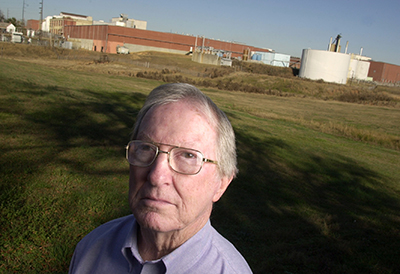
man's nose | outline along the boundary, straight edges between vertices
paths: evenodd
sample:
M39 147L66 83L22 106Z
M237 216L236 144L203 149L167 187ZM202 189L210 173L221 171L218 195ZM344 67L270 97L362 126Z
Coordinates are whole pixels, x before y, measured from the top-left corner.
M170 182L171 182L171 175L173 171L170 167L168 162L169 152L159 150L157 157L154 161L150 168L148 176L149 182L153 185L157 185L164 184Z

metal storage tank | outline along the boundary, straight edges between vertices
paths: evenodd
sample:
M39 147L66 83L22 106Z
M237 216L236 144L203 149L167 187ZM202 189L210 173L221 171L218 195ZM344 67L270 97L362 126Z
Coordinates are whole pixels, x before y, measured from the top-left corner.
M257 53L254 53L251 58L253 60L257 61L261 61L261 54Z
M342 53L319 50L304 49L302 53L301 65L299 73L299 77L315 80L321 79L327 82L331 82L343 84L347 83L347 77L349 68L350 60L350 55Z

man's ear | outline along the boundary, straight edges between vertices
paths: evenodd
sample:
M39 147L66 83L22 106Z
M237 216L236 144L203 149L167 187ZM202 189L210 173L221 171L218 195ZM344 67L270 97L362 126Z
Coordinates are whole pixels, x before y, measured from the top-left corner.
M225 176L221 178L220 178L218 183L219 183L218 187L214 195L213 200L214 203L218 201L224 193L233 179L233 176L227 177L229 176Z

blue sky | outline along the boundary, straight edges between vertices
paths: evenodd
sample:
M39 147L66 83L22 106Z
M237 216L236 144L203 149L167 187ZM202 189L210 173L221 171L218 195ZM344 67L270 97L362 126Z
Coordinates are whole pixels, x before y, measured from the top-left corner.
M300 57L303 49L326 50L331 36L335 38L338 34L342 35L342 53L347 41L349 42L348 53L359 53L363 47L363 55L370 57L374 60L400 65L400 0L343 0L329 1L305 0L301 1L289 0L274 1L236 0L204 0L200 1L162 0L107 0L44 0L44 16L57 15L62 11L92 16L96 20L110 21L112 17L117 17L122 13L128 14L129 18L148 21L147 28L151 30L203 36L222 40L239 42L258 47L273 49L278 52ZM0 9L5 16L22 18L22 8L24 0L0 0ZM39 0L25 0L25 19L39 19Z

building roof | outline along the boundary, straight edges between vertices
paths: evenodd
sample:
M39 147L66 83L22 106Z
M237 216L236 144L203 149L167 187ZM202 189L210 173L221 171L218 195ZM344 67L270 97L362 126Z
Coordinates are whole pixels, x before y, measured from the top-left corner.
M60 15L63 16L63 15L66 16L70 16L81 17L86 19L86 18L90 16L76 14L64 12L61 12Z
M6 23L0 22L0 28L4 29L8 27L10 25L14 25L11 23Z

